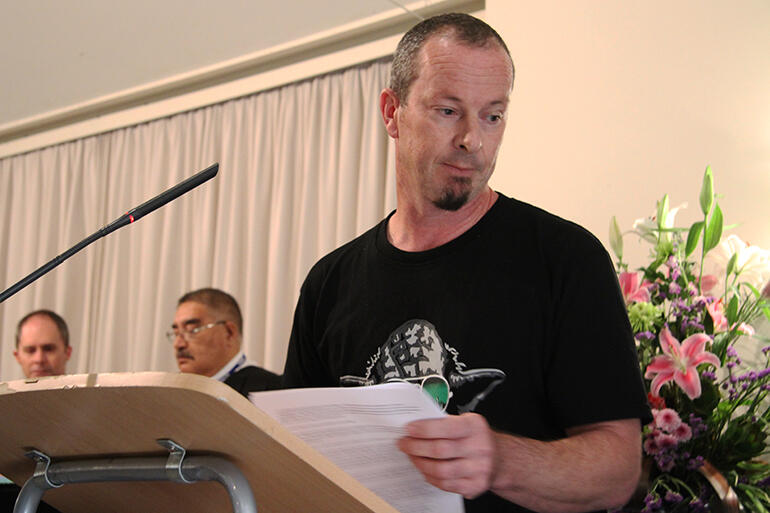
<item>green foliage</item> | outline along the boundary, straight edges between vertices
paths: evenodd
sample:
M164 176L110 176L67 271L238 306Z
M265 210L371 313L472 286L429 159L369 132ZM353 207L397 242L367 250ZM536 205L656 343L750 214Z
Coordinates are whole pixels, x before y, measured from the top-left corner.
M704 229L705 223L704 221L699 221L694 223L689 230L686 245L685 256L688 257L691 255L696 248L700 239L700 236Z
M609 229L610 237L609 239L611 248L621 263L623 258L623 244L622 235L618 224L615 216L613 216L610 222L610 231Z
M714 190L713 177L710 166L707 166L704 175L699 198L702 213L707 218L712 206L714 197Z
M721 239L723 224L723 217L721 209L717 203L714 208L710 221L706 225L704 240L704 255L718 245Z

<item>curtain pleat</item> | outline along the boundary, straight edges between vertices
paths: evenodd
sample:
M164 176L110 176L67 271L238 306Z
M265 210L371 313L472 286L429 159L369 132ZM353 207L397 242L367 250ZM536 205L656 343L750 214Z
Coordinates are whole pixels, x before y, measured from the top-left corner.
M163 335L172 321L177 299L186 291L210 285L228 291L239 301L244 315L244 347L250 358L275 371L282 371L296 298L306 273L319 257L371 227L396 206L391 143L382 126L378 108L380 90L387 84L389 63L378 61L204 108L0 160L0 288L5 288L135 206L215 162L220 162L219 176L159 210L89 246L38 281L0 305L0 381L23 377L13 356L15 325L26 312L45 307L61 313L69 324L74 352L68 366L69 373L176 370L172 349Z

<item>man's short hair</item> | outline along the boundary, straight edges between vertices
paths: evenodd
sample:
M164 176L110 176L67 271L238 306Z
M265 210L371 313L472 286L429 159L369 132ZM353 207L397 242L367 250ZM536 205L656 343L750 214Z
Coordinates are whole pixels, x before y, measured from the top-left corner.
M26 315L18 322L15 339L15 347L18 349L22 329L24 324L31 318L37 316L42 316L47 317L54 322L63 341L65 347L69 347L69 334L68 327L64 319L60 315L50 310L44 309L40 309L29 313Z
M412 83L417 79L418 71L417 57L420 50L428 39L434 35L450 35L459 42L471 46L483 47L491 43L497 43L511 59L509 50L501 37L494 29L484 22L470 15L463 13L448 13L425 19L410 29L401 39L394 54L391 70L391 78L390 87L401 102L405 103ZM512 76L512 83L514 76L513 63L511 58Z
M238 328L239 334L243 334L241 311L237 302L231 295L221 290L213 288L202 288L184 294L178 301L177 306L187 302L197 302L202 304L227 316Z

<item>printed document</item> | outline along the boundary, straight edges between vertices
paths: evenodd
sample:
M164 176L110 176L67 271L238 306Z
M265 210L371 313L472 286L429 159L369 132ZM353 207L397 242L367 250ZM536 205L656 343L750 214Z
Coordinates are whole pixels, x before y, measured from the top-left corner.
M251 393L249 398L259 408L274 418L287 429L381 497L402 513L463 513L464 509L462 497L439 489L427 483L422 475L396 446L396 441L404 435L404 426L414 420L441 417L445 415L430 397L412 383L391 383L362 387L293 389Z

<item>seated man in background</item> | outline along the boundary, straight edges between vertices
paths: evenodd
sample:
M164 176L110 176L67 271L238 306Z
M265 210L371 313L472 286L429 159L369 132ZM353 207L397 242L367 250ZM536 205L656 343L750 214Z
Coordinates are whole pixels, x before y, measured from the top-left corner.
M50 310L40 309L29 313L20 320L16 330L14 355L26 378L36 378L48 376L54 376L66 374L66 365L72 353L72 348L69 343L69 332L67 324L61 316ZM20 488L7 479L0 475L0 511L13 511ZM44 502L40 502L37 511L41 513L59 513L56 509Z
M179 300L173 323L167 337L173 344L179 370L184 373L193 373L211 377L225 383L248 398L248 392L269 390L279 388L281 377L250 362L241 348L242 318L240 308L232 296L220 290L212 288L204 288L184 294Z
M19 321L16 332L14 356L21 367L26 378L34 378L66 374L66 365L72 353L72 348L69 344L69 333L67 325L63 318L53 311L41 309L29 313Z

